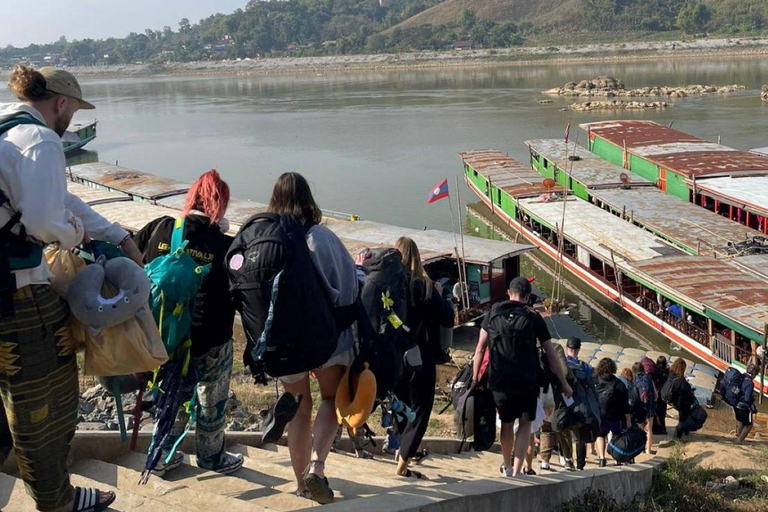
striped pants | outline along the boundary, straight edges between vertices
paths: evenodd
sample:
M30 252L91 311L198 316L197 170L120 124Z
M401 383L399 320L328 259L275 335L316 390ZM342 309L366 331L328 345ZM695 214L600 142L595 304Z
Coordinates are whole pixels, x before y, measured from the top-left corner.
M226 450L224 434L226 410L229 396L230 383L233 366L233 341L215 348L193 360L197 366L199 378L197 386L198 397L197 406L197 417L195 431L197 465L202 468L212 470L219 470L225 462ZM181 407L172 430L164 443L161 461L164 461L178 438L183 432L189 420L189 416L183 407Z
M0 467L13 447L15 453L18 470L29 494L33 497L39 510L46 511L62 507L74 498L66 463L77 421L78 401L77 367L71 338L65 334L69 311L67 305L55 294L50 286L32 285L18 290L14 296L15 316L0 321L0 398L3 406L0 410Z

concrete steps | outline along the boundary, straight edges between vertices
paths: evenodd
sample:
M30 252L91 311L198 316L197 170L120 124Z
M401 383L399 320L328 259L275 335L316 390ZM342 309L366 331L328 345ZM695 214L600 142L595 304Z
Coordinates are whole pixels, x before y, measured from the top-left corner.
M287 447L274 445L258 448L249 445L253 440L246 436L231 435L228 450L245 456L243 469L228 477L196 467L194 455L186 455L182 466L162 477L153 474L146 486L137 484L146 459L144 453L128 453L125 446L99 433L88 442L88 435L77 435L73 448L75 461L71 468L73 485L116 491L118 498L111 510L138 512L250 512L254 511L287 512L320 506L311 501L294 495L296 485ZM392 512L412 510L438 501L453 500L457 511L482 512L469 497L506 496L511 492L532 493L530 487L566 485L573 492L583 483L604 476L611 479L610 473L623 472L619 468L566 474L553 459L558 472L516 480L499 478L500 454L491 452L455 454L456 443L448 440L426 440L431 455L415 468L430 479L420 480L395 476L395 459L390 455L377 455L375 460L357 459L352 453L330 453L326 470L337 501L329 507L341 512L346 508L355 512L363 508L368 512ZM0 472L0 512L26 512L35 509L19 478ZM642 467L637 464L626 471L631 472L641 471ZM590 458L588 469L596 468L594 458ZM194 444L185 444L185 450L194 451ZM494 510L509 497L500 502L492 501ZM380 498L373 501L359 501L368 498Z

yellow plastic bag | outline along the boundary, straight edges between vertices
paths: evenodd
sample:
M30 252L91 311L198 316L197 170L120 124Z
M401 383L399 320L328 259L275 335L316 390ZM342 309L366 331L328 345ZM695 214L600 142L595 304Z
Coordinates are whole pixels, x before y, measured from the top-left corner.
M150 309L147 305L144 312L116 326L102 329L95 334L84 324L71 315L68 325L69 337L68 343L76 347L85 346L85 357L84 374L100 376L111 376L145 372L153 370L167 361L168 357ZM54 276L54 288L58 287L57 292L63 295L77 273L85 267L84 260L68 251L51 249L46 252L46 259ZM110 283L105 280L101 293L106 298L113 297L119 291Z
M80 257L67 250L62 250L54 246L49 246L44 253L48 266L55 277L52 283L53 290L61 296L64 296L74 278L86 265L85 261Z

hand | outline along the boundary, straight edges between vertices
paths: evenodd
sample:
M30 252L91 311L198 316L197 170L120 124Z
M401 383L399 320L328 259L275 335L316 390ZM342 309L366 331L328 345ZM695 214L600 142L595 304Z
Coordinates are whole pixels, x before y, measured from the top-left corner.
M565 383L563 386L562 394L567 398L571 398L573 395L573 391L569 384Z
M372 253L367 249L365 249L358 254L355 260L355 264L360 266L364 265L364 262L372 257Z
M123 241L120 247L124 255L132 260L142 267L144 266L143 257L136 244L133 239L130 237Z

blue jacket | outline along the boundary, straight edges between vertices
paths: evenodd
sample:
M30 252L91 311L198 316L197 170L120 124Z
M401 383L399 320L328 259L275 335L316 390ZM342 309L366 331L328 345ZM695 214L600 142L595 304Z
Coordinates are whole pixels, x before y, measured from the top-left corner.
M754 409L754 395L753 393L754 385L753 381L748 374L745 374L741 386L741 398L738 407L743 408Z

